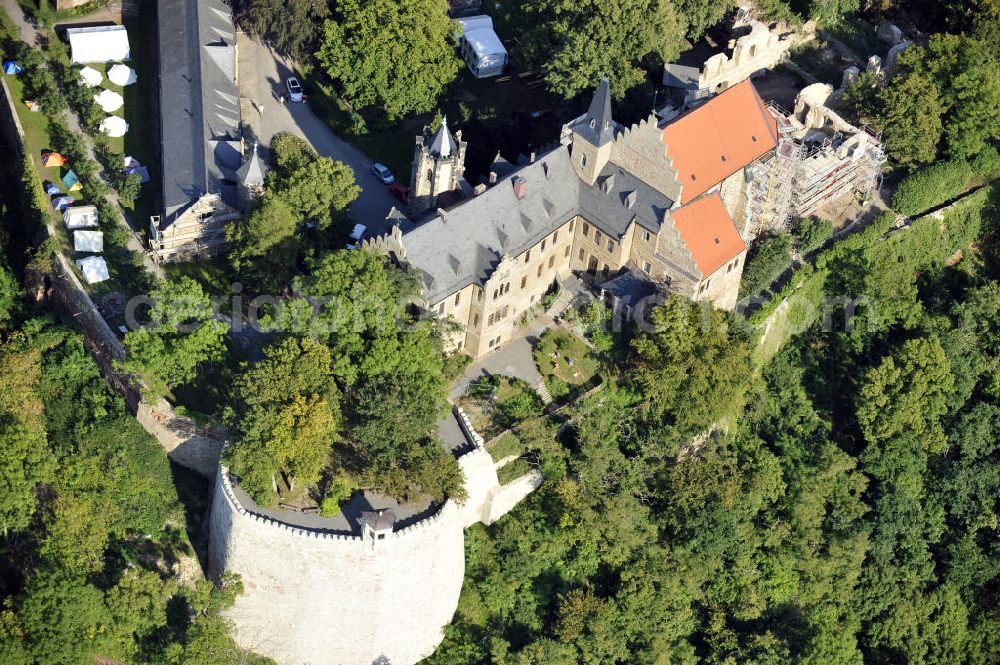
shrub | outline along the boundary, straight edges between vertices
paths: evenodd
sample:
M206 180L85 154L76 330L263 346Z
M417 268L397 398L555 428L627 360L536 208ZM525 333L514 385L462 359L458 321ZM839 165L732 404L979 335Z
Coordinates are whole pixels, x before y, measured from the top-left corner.
M893 208L902 215L911 216L927 211L956 197L975 184L977 180L990 180L1000 177L1000 154L993 146L987 146L972 160L956 159L939 162L917 171L903 180L897 189L892 200Z
M342 475L337 475L332 480L326 492L321 504L320 511L323 516L336 516L341 510L341 505L345 502L350 499L355 489L354 483L349 477Z
M546 385L552 398L557 401L568 395L570 391L568 384L559 377L555 375L549 375L545 377Z
M752 253L744 268L741 285L741 295L752 295L767 289L781 274L790 265L792 240L790 235L786 233L761 237L753 248Z
M828 220L809 218L804 218L799 220L795 225L793 231L796 246L800 252L804 254L813 251L824 243L832 236L834 231L832 222Z
M503 418L503 426L509 427L541 412L543 408L542 401L535 391L525 386L498 405L498 409Z

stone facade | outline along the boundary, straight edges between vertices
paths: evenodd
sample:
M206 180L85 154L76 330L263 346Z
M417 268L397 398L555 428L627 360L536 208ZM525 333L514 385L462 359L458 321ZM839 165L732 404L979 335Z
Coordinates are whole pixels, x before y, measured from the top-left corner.
M226 236L225 231L227 224L240 218L238 210L226 203L219 194L210 193L203 195L169 224L163 225L161 216L154 216L150 222L150 246L158 260L166 262L188 260L199 257L216 255L226 249Z
M418 215L437 206L439 198L442 194L458 191L464 175L464 163L467 144L462 141L461 130L453 136L447 126L447 118L444 118L440 127L433 135L425 128L423 134L417 137L411 174L411 183L409 192L411 213Z

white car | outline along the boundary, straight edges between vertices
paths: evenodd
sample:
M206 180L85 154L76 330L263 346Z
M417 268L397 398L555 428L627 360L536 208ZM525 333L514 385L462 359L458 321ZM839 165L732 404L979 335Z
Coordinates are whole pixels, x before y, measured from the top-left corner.
M371 172L386 185L390 185L395 182L395 178L392 172L384 165L380 163L374 163L371 168Z
M355 225L350 235L351 242L346 245L347 250L352 250L357 249L358 244L363 240L367 230L366 226L362 224L355 224Z
M302 102L304 99L303 90L301 84L295 76L289 76L286 80L286 91L287 89L289 99L294 102Z

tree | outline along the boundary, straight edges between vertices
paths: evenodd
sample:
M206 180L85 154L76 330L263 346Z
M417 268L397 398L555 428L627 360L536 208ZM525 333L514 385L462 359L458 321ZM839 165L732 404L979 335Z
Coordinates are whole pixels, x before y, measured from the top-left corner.
M912 73L892 80L892 84L884 89L880 96L881 109L877 114L877 122L885 134L885 146L888 153L900 166L914 167L934 160L943 131L942 117L944 110L938 89L934 81L919 73Z
M287 1L267 0L243 0L234 4L240 25L249 33L262 38L272 45L277 51L299 61L303 61L312 55L318 40L323 22L330 14L329 3L325 0L295 0Z
M5 329L15 314L22 294L20 285L12 273L2 265L0 265L0 331Z
M126 358L120 365L124 370L137 374L151 394L162 397L171 387L188 383L197 376L197 368L200 363L221 359L224 352L224 339L229 325L214 319L210 300L198 283L187 277L162 282L151 294L150 325L125 334Z
M643 390L644 402L653 415L664 418L684 434L693 434L708 427L720 418L737 412L742 405L749 359L747 344L733 336L725 314L703 303L695 303L677 295L670 295L664 304L653 312L652 320L655 330L641 334L632 342L636 357L633 375L635 383Z
M241 479L242 487L259 502L268 503L271 497L273 476L279 471L286 471L298 481L308 485L316 481L329 460L331 448L336 441L340 424L340 408L338 392L332 381L330 352L325 345L307 338L288 338L265 349L265 359L244 368L233 387L234 408L226 416L232 430L240 433L236 445L228 449L231 468Z
M128 174L123 173L116 179L116 188L119 196L125 204L132 205L141 194L142 182L141 177L138 172L134 171Z
M285 285L291 276L291 270L295 265L301 244L295 233L299 220L281 196L267 195L261 204L245 219L228 225L226 231L231 247L229 258L234 268L239 271L245 270L263 260L260 271L262 277L274 277L274 284Z
M435 0L413 0L406 2L381 3L374 0L346 0L338 3L333 17L325 22L322 44L317 57L327 74L339 82L347 98L358 106L379 105L392 121L412 112L426 112L432 110L442 92L457 76L459 65L453 38L456 28L447 15L447 5Z
M567 99L590 90L603 75L609 77L614 97L621 98L626 90L641 82L646 75L639 63L645 57L655 55L663 62L670 62L679 54L683 44L683 21L670 0L543 0L534 4L533 10L538 28L530 37L542 43L535 48L543 58L546 79L551 90Z
M306 164L285 173L278 171L268 181L273 197L281 199L294 216L301 220L313 219L318 220L320 228L325 228L331 219L333 212L344 212L352 201L356 199L361 190L355 183L353 171L344 163L325 157L315 157Z
M0 532L5 537L12 531L18 531L28 526L36 507L35 486L48 477L52 470L50 458L46 453L46 434L43 417L44 407L37 393L41 377L40 354L38 350L28 347L23 337L19 336L0 346L0 483L4 489L0 494Z
M99 589L81 580L58 574L38 576L27 588L18 616L29 650L36 662L54 665L74 665L91 660L101 653L104 642L104 634L111 621L111 616L104 603L104 597Z

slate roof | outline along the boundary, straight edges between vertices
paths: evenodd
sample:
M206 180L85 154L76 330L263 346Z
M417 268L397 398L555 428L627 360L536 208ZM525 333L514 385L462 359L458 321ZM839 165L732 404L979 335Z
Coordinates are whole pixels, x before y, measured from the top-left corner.
M656 293L659 289L635 264L629 263L625 271L609 280L598 285L600 289L613 295L621 302L631 307L637 306L643 299Z
M218 191L231 205L236 203L235 172L241 165L239 93L235 81L236 66L235 31L230 8L221 0L157 0L157 11L159 55L159 78L164 226L204 194Z
M458 145L454 137L448 128L447 123L447 117L444 117L441 124L432 139L429 148L429 152L434 156L447 157L458 151Z
M236 172L239 181L249 186L263 186L265 182L266 169L260 156L257 144L255 143L250 157Z
M586 114L578 121L580 125L573 127L578 134L593 145L599 147L609 142L614 138L615 124L612 120L610 86L607 78L602 78L598 85L597 89Z
M777 146L777 123L769 113L750 81L745 81L730 88L698 107L668 124L663 131L663 140L683 188L683 202L692 201Z
M589 186L576 175L567 146L559 146L509 177L500 180L485 192L405 232L403 238L407 262L424 273L425 295L432 304L470 284L484 282L498 265L502 256L518 256L576 215L582 215L608 236L620 239L633 221L657 234L673 201L616 164L610 163L604 168L593 186ZM515 176L526 182L526 196L518 201L512 185Z

